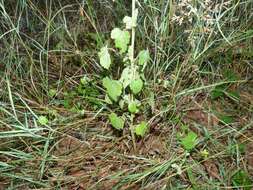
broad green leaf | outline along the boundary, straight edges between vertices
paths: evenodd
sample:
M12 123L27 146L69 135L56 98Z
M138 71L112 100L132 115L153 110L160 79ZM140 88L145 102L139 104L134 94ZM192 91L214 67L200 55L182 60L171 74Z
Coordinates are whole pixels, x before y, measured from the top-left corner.
M132 17L126 16L125 16L123 20L123 24L124 22L126 26L126 29L131 29L132 27Z
M110 65L111 65L111 61L110 54L109 54L107 46L106 46L102 48L101 48L100 52L98 54L100 59L100 63L103 68L108 69L109 69Z
M124 125L124 120L120 117L119 117L114 113L112 113L109 115L109 119L111 124L115 129L119 130L123 129Z
M142 90L143 86L143 81L141 79L137 79L137 80L132 81L130 85L130 87L131 91L135 94L137 94Z
M130 41L130 35L128 31L124 31L118 28L114 28L111 33L111 38L115 40L115 47L120 49L120 53L122 53L126 52L128 45Z
M48 124L48 120L47 117L43 116L39 116L38 118L38 122L42 125L47 125Z
M127 67L123 69L120 79L120 81L123 85L124 90L129 84L130 84L133 79L132 78L132 73L130 67Z
M106 89L106 91L108 95L112 100L117 101L122 92L122 86L120 82L119 81L110 79L110 78L107 77L103 79L103 85Z
M183 146L185 150L190 151L196 146L197 142L197 134L192 131L190 131L185 137L181 138L180 138L182 146Z
M218 117L223 124L230 124L234 122L234 120L232 116L224 115L219 115Z
M150 57L149 51L147 50L143 50L139 52L138 57L138 64L140 65L144 65L149 61Z
M247 190L251 190L252 188L253 182L248 173L247 174L244 170L240 170L236 172L232 177L232 181L233 185L239 187L244 187L241 189Z
M135 9L133 17L125 16L123 20L124 24L125 22L126 28L127 29L131 29L135 27L136 27L137 23L138 11L138 9Z
M135 127L135 131L136 135L143 137L147 131L148 130L148 126L147 122L143 121Z
M137 67L134 67L134 71L131 70L130 66L129 66L125 68L124 69L122 72L121 76L119 80L122 84L124 89L134 80L139 79L140 77L139 73L137 71ZM135 73L134 77L133 74L133 73Z
M129 112L134 114L138 112L138 107L136 102L134 101L133 101L129 103L128 108Z

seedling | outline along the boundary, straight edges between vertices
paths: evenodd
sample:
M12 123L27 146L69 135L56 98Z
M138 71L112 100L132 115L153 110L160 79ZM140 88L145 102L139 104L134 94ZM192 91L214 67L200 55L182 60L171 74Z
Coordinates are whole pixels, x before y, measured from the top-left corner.
M201 151L200 150L200 154L203 159L207 159L209 155L209 151L205 149Z
M194 149L197 144L198 140L198 135L188 128L188 126L184 125L182 125L181 128L182 132L181 133L177 133L177 137L180 143L186 151L190 152L190 151Z
M48 118L45 116L39 116L38 119L38 123L42 125L47 125L48 123Z

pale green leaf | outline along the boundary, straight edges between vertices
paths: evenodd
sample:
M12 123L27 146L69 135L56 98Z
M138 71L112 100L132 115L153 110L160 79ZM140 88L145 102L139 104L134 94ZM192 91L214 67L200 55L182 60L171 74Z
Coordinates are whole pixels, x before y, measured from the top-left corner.
M47 125L48 124L48 120L46 116L39 116L38 118L38 122L42 125Z
M123 88L125 88L131 83L132 79L132 73L130 67L126 67L122 72L121 76L120 81L123 85Z
M138 64L140 65L144 65L149 61L150 57L149 50L143 50L139 52L138 57Z
M133 17L125 16L123 20L124 24L125 22L126 28L127 29L133 29L131 28L136 27L137 23L138 11L138 9L135 9Z
M130 41L130 35L128 31L124 31L118 28L114 28L111 33L111 38L115 40L115 47L120 49L120 53L122 53L126 52L128 45Z
M125 68L124 69L122 72L121 77L119 81L122 83L124 89L125 88L132 82L132 81L140 78L140 76L137 70L137 67L132 68L135 70L133 71L132 71L130 66ZM134 76L133 74L134 72Z
M126 16L125 16L123 20L124 24L125 22L126 28L127 29L131 29L132 27L132 17Z
M141 79L137 79L137 80L132 81L130 85L130 87L131 91L135 94L137 94L142 90L143 86L143 81Z
M181 143L185 150L189 151L191 150L196 146L197 142L197 136L198 138L197 134L192 131L190 131L185 137L181 138Z
M147 122L143 121L135 127L135 131L136 135L143 137L147 131L148 130L148 126Z
M112 100L117 101L122 92L122 86L120 82L119 81L110 79L110 78L107 77L103 79L103 85L106 89L106 91L108 95Z
M101 66L106 69L110 69L109 68L111 64L111 61L110 54L109 54L107 46L106 46L102 48L101 49L99 53L98 53L100 61Z
M200 155L205 159L207 159L209 155L209 152L205 149L201 151L200 150Z
M134 114L138 112L138 107L136 102L134 101L133 101L129 103L128 108L129 112Z
M120 117L118 117L115 113L111 113L109 116L109 119L111 124L114 128L119 130L123 129L124 125L124 120Z

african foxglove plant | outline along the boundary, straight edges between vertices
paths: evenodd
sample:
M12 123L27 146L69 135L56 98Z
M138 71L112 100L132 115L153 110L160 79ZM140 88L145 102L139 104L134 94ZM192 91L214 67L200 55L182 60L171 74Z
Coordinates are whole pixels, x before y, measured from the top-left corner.
M123 110L126 105L128 109L128 117L119 116L115 113L111 113L109 116L109 120L112 126L118 130L122 130L126 123L130 123L129 125L133 140L135 143L135 134L139 136L144 136L148 128L148 125L146 121L142 121L136 125L134 121L135 116L139 111L141 104L137 97L142 91L144 86L144 70L150 58L149 51L145 50L140 51L137 57L135 57L135 29L137 25L138 10L135 6L136 2L132 0L132 17L126 16L124 17L123 22L125 25L125 29L115 28L111 31L111 37L114 41L115 47L119 52L123 58L124 68L119 79L116 80L108 76L104 78L102 82L104 87L106 91L105 100L108 104L116 104ZM108 46L102 47L99 53L99 57L101 66L105 69L110 71L110 67L113 63L111 57ZM127 118L130 122L126 122Z

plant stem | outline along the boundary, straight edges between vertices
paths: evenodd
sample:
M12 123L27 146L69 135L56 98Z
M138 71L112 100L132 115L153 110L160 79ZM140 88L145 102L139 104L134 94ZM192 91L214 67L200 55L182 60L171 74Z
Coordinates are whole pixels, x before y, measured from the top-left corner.
M137 148L136 147L136 143L134 131L134 124L133 126L134 115L131 115L131 119L130 128L133 145L134 151L135 153Z
M135 38L135 26L132 26L131 39L131 55L130 53L131 70L133 78L134 80L135 78L135 73L134 58L134 54ZM136 144L135 140L134 127L133 123L134 117L131 116L131 120L130 129L133 143L134 151L136 151ZM135 16L135 10L136 0L132 0L132 20ZM134 97L133 95L132 92L130 95L131 99L132 102Z
M130 56L131 54L130 60L131 64L131 68L133 76L135 75L134 62L134 54L135 38L135 26L132 27L131 36L131 52ZM132 0L132 19L134 18L135 14L135 8L136 0Z

